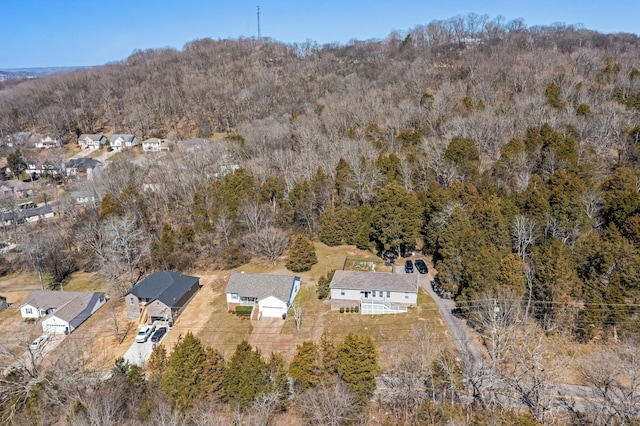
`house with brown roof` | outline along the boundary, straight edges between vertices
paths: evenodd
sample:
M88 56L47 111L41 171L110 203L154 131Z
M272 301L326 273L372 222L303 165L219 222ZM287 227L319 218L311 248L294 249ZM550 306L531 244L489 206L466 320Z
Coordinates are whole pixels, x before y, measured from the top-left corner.
M418 282L416 276L409 274L386 273L381 272L348 271L336 270L330 285L331 309L337 309L347 307L359 306L361 314L386 314L407 312L407 307L417 305Z
M45 333L70 333L106 303L105 293L95 292L71 292L57 291L37 290L29 293L27 297L20 307L22 319L41 319L42 328Z
M287 313L300 289L301 281L299 276L256 274L235 273L232 274L225 290L227 298L228 309L231 313L239 306L250 306L254 308L250 318L272 317L279 318L286 318Z

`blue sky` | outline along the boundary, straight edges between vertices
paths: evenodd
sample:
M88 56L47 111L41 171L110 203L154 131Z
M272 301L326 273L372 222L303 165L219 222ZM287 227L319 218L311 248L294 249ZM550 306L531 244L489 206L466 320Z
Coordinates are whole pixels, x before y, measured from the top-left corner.
M313 40L321 44L335 42L343 44L351 40L383 39L395 30L402 32L418 25L467 13L487 14L492 18L502 14L507 20L523 18L528 26L554 23L581 24L586 28L608 33L621 32L639 33L640 0L491 0L481 1L459 0L328 0L324 1L292 0L39 0L1 0L0 5L2 20L0 27L0 69L31 67L100 65L126 58L136 49L170 47L181 49L185 43L195 39L209 37L215 39L257 36L256 6L261 5L261 36L289 43Z

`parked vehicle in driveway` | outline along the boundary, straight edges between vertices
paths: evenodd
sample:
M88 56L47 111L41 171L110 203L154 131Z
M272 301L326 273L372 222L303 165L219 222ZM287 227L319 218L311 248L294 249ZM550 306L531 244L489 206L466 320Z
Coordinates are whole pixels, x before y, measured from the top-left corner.
M155 325L147 326L149 325L145 326L140 327L137 335L135 341L138 343L145 343L155 330Z
M31 343L30 348L32 350L36 350L41 349L44 344L48 338L49 337L45 335L41 335Z
M405 266L405 273L412 273L414 272L414 268L413 263L410 259L406 261Z
M159 327L151 336L151 341L154 342L159 342L166 333L167 332L167 328L165 327Z
M424 260L422 259L417 259L415 262L415 266L419 273L421 274L425 274L428 272L428 268Z

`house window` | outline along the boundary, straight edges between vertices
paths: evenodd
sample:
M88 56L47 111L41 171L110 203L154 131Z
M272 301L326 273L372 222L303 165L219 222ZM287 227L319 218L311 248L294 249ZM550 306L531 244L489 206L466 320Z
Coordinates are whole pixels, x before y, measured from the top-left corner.
M25 310L26 314L32 314L32 309L30 308L26 308Z
M405 299L409 299L409 293L405 293Z
M238 294L233 293L232 295L231 293L231 299L233 300L237 300L238 298Z
M342 296L346 295L345 294L345 290L343 289L341 289L340 294Z
M390 291L387 291L387 298L390 298L391 294Z
M134 299L133 297L130 297L130 305L134 305L135 304Z

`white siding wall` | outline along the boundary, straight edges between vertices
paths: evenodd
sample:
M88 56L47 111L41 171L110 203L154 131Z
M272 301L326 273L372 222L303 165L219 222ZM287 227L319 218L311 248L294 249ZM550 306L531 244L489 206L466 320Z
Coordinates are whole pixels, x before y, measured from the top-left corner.
M72 330L69 323L59 318L54 315L42 321L42 327L44 332L46 333L63 334L67 329L70 333Z
M20 308L22 318L32 318L36 319L40 317L39 316L38 309L35 307L30 305L26 305ZM31 312L32 313L27 313L27 312L30 308Z
M386 300L392 303L413 304L417 304L417 292L410 292L406 293L402 292L391 292L388 297L385 290L381 298L380 292L376 290L375 293L375 297L370 291L370 297L374 300ZM340 289L334 288L331 291L331 299L336 300L352 300L360 302L361 298L361 290ZM344 295L341 293L344 292Z
M349 300L360 301L361 297L360 290L338 289L334 288L330 290L331 295L331 299L340 300ZM344 294L341 293L344 292Z
M226 293L227 303L239 303L240 301L239 296L235 293ZM235 294L235 299L234 297Z

